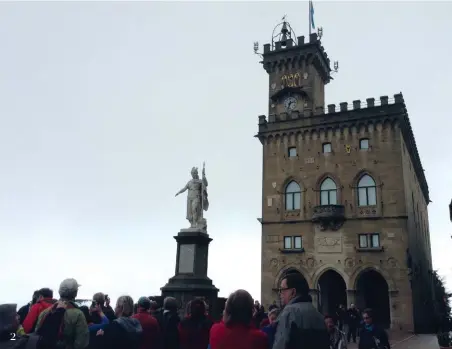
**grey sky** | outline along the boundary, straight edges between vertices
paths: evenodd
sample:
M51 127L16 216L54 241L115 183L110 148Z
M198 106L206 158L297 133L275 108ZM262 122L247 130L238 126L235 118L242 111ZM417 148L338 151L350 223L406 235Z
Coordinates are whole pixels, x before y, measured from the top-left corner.
M267 76L253 52L253 41L269 42L273 28L285 13L298 35L308 35L307 2L194 3L18 2L0 4L0 160L0 216L1 274L0 303L12 301L26 303L34 289L48 286L56 290L60 281L67 277L76 277L82 285L79 296L88 297L100 290L108 292L114 298L125 292L135 297L156 294L174 273L176 243L172 237L185 226L185 198L173 196L189 179L191 166L200 166L205 159L209 187L210 209L206 216L213 241L210 251L209 274L223 297L238 287L247 289L257 298L260 294L260 225L255 219L260 216L261 194L261 145L253 136L257 130L257 115L266 113ZM330 57L340 62L340 72L326 90L328 104L403 92L430 189L432 201L429 208L434 266L452 282L452 264L449 254L451 226L447 207L452 197L451 155L448 144L452 123L448 104L452 79L451 58L452 3L416 2L315 2L315 23L324 28L323 43Z

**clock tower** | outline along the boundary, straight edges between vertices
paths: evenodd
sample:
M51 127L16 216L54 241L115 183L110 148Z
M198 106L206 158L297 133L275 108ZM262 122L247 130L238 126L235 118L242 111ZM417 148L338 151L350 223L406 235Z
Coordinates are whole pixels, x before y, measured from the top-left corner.
M268 103L269 111L269 122L288 120L323 113L325 99L324 86L332 79L331 74L330 61L316 33L311 33L307 42L304 36L297 37L289 23L283 18L283 22L276 26L273 32L271 44L265 44L261 62L264 68L269 75L269 99Z

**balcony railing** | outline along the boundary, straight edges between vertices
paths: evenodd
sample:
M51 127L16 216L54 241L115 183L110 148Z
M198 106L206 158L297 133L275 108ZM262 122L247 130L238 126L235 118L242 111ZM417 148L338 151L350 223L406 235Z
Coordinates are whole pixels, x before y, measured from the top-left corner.
M343 224L345 220L345 207L342 205L322 205L318 206L315 206L313 210L312 222L320 225L321 230L328 230L326 229L334 230L338 230Z

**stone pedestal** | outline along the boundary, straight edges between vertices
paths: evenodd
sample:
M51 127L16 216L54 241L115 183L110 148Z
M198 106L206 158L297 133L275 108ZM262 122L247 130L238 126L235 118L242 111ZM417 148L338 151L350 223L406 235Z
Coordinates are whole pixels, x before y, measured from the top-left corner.
M212 240L207 233L199 229L182 229L175 238L177 242L176 267L175 274L161 290L163 297L174 297L179 301L183 310L189 301L195 298L200 297L205 299L209 305L211 314L215 317L219 315L217 308L218 289L213 284L212 280L208 278L207 274L208 264L208 251L209 245Z

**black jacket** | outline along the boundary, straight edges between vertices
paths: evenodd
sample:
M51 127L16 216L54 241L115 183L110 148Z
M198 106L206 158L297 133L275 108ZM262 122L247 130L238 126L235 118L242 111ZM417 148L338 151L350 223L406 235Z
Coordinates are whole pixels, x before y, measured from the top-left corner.
M100 343L96 343L95 347L107 349L139 349L141 341L142 329L140 322L136 319L128 317L120 317L105 327L103 336L97 336Z
M162 340L163 348L168 349L180 349L179 332L178 328L180 321L180 319L176 311L166 311L166 310L156 315L156 317L160 325L161 330L162 334Z
M360 338L358 348L361 349L390 349L390 346L387 334L380 326L373 325L371 329L364 327L360 334ZM376 341L380 342L378 347Z

